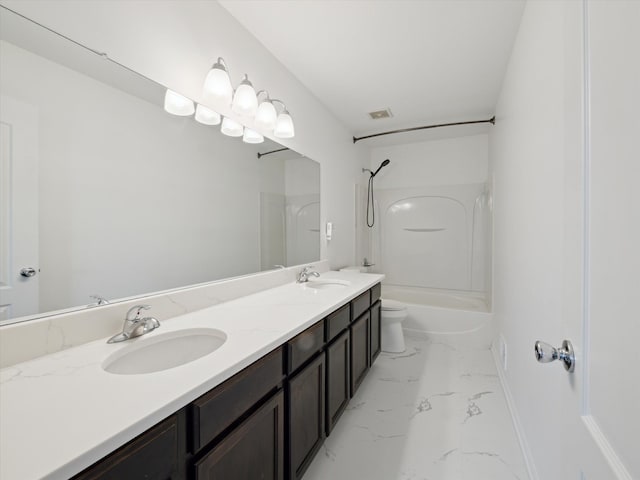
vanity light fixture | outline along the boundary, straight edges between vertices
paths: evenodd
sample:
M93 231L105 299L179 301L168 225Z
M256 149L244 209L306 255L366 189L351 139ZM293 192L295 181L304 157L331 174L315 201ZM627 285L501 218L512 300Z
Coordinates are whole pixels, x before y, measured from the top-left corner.
M251 82L249 81L247 73L241 83L236 90L233 97L232 110L236 113L246 116L254 116L258 107L258 103L256 93Z
M196 108L195 115L195 120L202 124L207 125L216 125L220 124L221 120L221 115L218 113L200 104L198 104Z
M168 113L179 116L189 116L194 114L195 109L194 102L186 97L183 96L174 91L167 89L166 94L165 92L164 108Z
M290 114L283 101L270 98L267 90L261 90L257 93L249 79L247 73L234 93L230 79L226 62L220 56L207 74L204 84L203 95L204 99L218 102L226 107L230 106L233 112L246 117L253 117L255 127L261 131L272 132L275 137L282 138L291 138L295 136L294 124ZM240 126L236 121L229 127L230 120L225 117L223 121L222 130L226 135L239 136L244 135L238 131ZM260 94L265 94L266 98L259 102ZM278 115L277 103L283 108Z
M251 144L256 144L264 142L264 137L259 133L253 130L246 127L244 128L243 141L243 142Z
M274 136L281 138L290 138L294 137L295 133L293 122L291 117L284 103L280 100L274 99L273 102L277 102L281 104L283 108L282 112L278 115L275 126L274 131Z
M203 88L203 96L205 99L213 101L226 106L230 105L232 100L233 89L225 62L223 58L219 57L206 76Z
M257 127L269 131L273 130L276 124L277 116L277 111L271 100L267 91L262 89L257 95L258 98L263 93L267 96L259 105L257 109L254 122Z
M234 120L225 116L222 121L221 129L221 133L228 136L234 137L238 137L243 136L244 130L243 126Z

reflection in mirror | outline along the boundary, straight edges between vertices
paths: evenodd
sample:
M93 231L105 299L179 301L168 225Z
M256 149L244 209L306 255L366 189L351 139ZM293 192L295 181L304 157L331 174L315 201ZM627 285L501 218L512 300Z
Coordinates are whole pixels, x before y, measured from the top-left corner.
M284 149L270 140L254 146L220 134L219 127L200 124L191 117L171 116L162 109L166 88L32 22L0 6L0 284L0 323L39 317L49 312L97 304L89 295L98 295L111 301L225 278L319 259L319 164L287 149L267 155L258 154ZM34 268L36 275L29 277L20 275L22 268Z
M261 245L261 268L265 270L277 265L296 265L314 261L319 258L320 236L320 181L318 164L291 151L287 150L261 156L262 179L261 196L261 221L260 225Z

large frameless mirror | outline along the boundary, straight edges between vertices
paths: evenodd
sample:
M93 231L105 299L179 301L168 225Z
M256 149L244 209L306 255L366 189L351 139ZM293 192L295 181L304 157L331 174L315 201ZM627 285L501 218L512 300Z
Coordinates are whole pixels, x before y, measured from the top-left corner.
M84 308L98 302L90 296L97 295L111 301L241 275L320 259L320 165L271 141L253 145L221 134L218 126L202 125L190 117L172 116L162 109L166 88L0 6L0 323L27 320L65 309Z

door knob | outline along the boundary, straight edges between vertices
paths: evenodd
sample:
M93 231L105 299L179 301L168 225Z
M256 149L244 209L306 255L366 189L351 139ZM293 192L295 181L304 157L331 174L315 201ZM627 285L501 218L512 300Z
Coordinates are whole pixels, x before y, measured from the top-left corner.
M37 272L36 269L35 269L31 267L25 267L20 270L20 275L27 278L35 276Z
M548 363L557 360L562 361L566 371L573 372L575 368L575 357L573 348L571 342L567 340L564 340L560 349L557 349L549 344L541 341L536 341L534 348L535 352L536 360L541 363Z

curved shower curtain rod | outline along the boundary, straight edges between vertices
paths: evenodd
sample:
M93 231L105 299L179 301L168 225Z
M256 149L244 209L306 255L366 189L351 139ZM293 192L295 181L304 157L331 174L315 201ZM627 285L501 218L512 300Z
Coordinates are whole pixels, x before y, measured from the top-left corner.
M285 148L282 148L270 151L263 153L258 152L257 154L257 158L259 159L263 156L269 155L274 153L278 153L284 151L291 150L287 147L283 147Z
M395 130L373 134L360 137L353 137L353 143L362 140L375 137L392 134L408 132L426 129L430 129L435 128L462 125L484 123L490 123L495 126L495 115L493 117L487 120L480 120L459 122L440 124L431 125L416 127Z

